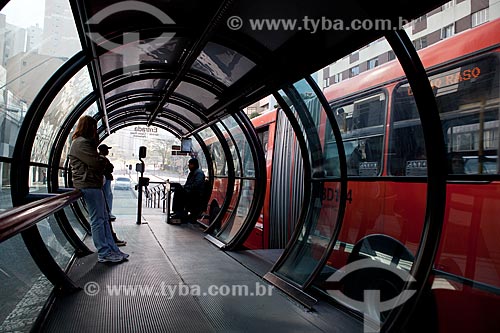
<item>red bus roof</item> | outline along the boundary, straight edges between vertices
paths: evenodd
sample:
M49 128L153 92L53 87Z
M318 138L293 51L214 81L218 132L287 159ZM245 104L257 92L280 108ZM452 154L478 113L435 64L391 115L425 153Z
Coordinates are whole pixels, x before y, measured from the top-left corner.
M421 49L418 53L425 68L431 67L474 52L500 43L500 18L491 22L486 23L478 27L468 30L450 38L440 41L426 48ZM328 100L348 95L383 83L404 76L403 70L397 60L393 60L357 76L333 85L325 89L324 93Z
M252 119L251 118L252 123L256 129L263 126L267 125L275 121L276 121L276 109L269 111L258 116Z

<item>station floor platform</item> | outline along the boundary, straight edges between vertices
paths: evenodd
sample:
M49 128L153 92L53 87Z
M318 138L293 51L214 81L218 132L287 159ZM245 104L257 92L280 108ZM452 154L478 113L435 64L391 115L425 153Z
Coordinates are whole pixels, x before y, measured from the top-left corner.
M341 332L352 331L353 325L352 318L339 311L331 311L329 306L318 304L313 311L306 309L262 279L261 274L271 267L273 258L279 255L279 249L270 252L244 251L231 253L222 251L203 238L205 233L195 224L171 225L164 222L164 215L158 209L144 208L143 225L136 225L134 216L123 218L119 216L113 227L120 237L126 239L128 245L120 249L130 254L129 260L118 264L98 263L96 253L76 260L70 270L70 277L83 289L77 293L57 296L41 329L47 332L264 332ZM91 247L91 240L89 236L86 240ZM359 323L359 333L364 329Z

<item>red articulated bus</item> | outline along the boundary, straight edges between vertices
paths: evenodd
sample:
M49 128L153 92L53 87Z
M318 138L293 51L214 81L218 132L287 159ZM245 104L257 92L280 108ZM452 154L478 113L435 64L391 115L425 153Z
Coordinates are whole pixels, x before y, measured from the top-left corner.
M500 88L499 84L500 20L498 19L420 50L419 55L426 69L437 101L449 162L445 219L439 249L433 270L432 289L439 332L499 330L500 321L497 317L500 306L500 172L499 146ZM346 265L355 245L367 238L374 237L384 242L402 244L405 253L399 262L400 267L409 269L420 241L426 208L427 172L425 147L419 116L411 90L398 61L394 60L330 87L324 92L335 116L342 135L347 160L348 194L346 209L338 241L327 263L327 267L337 269ZM266 152L268 178L265 203L260 219L245 245L251 249L284 247L292 232L301 200L294 193L302 178L296 176L300 167L286 167L280 163L300 163L296 157L296 145L279 146L274 142L284 142L280 136L290 134L285 130L277 130L280 112L276 110L252 119ZM324 130L320 131L324 151L325 173L337 177L339 160L333 133L326 119L320 119ZM291 172L281 176L291 182L289 195L272 193L273 169ZM338 198L338 189L325 184L323 205L334 205ZM272 211L281 205L287 205L288 214L278 219ZM323 233L330 236L332 227L330 223L316 237L321 238ZM275 157L285 149L292 149L284 160ZM387 260L381 250L373 253L380 260Z

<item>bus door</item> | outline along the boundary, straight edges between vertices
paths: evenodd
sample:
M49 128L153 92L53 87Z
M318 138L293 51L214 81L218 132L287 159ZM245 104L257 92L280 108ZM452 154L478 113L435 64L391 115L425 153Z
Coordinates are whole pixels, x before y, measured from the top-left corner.
M295 132L302 156L304 186L302 202L293 203L302 207L294 233L284 252L272 269L264 278L290 294L306 306L311 306L315 301L310 296L303 292L320 272L328 256L332 249L339 232L346 201L346 167L344 150L341 144L342 140L334 117L326 100L312 79L309 78L298 82L282 91L275 97L287 116ZM326 160L325 146L323 139L327 124L336 130L337 145L328 147L330 156L338 156L338 163L334 163L332 159ZM280 193L285 198L290 197L291 193ZM288 170L274 164L273 169L278 167L282 170Z

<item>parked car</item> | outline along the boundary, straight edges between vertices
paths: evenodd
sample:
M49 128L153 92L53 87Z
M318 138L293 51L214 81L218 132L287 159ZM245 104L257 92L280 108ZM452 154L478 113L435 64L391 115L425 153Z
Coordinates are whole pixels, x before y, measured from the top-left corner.
M128 178L123 177L119 177L115 179L114 189L117 190L130 190L131 188L131 180Z

